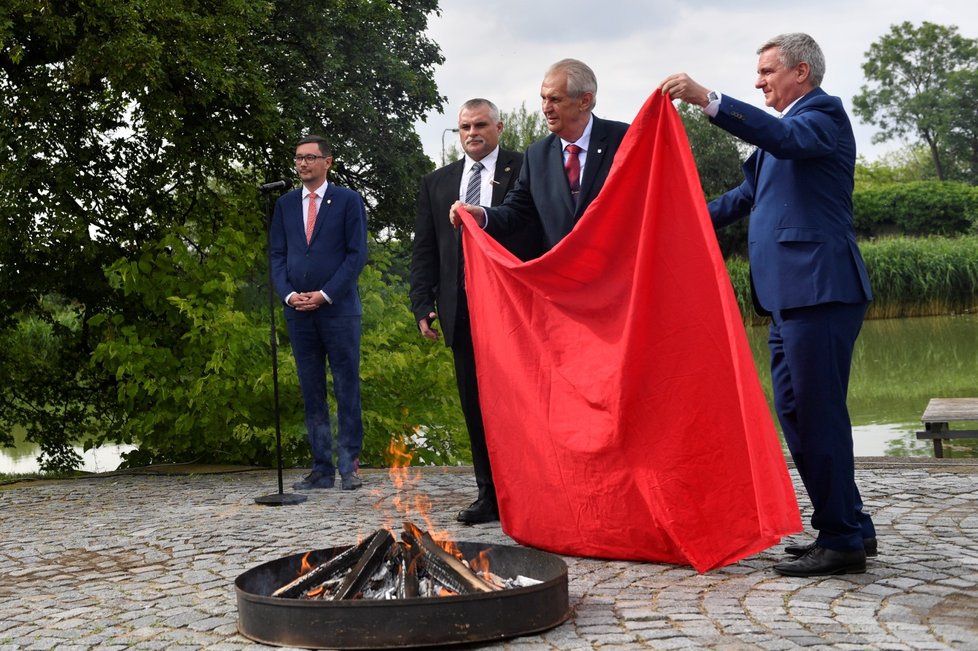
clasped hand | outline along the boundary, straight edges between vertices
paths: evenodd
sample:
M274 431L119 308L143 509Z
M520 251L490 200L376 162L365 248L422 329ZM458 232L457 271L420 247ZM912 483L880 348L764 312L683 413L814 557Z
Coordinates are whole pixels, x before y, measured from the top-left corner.
M317 291L309 292L296 293L291 296L289 300L290 305L298 311L312 311L317 309L326 301L321 292Z

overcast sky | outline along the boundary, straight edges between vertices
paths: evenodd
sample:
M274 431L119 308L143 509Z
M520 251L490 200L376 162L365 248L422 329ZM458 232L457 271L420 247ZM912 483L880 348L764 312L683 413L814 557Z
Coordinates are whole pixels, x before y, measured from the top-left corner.
M862 67L867 49L894 25L907 21L919 26L923 21L958 26L960 35L978 39L978 2L958 0L824 0L798 3L718 0L499 0L483 3L443 0L441 14L430 21L429 36L440 46L446 62L435 71L439 92L448 97L444 114L433 113L416 125L426 154L440 164L443 134L446 147L458 137L443 130L455 126L459 104L478 95L494 101L502 111L512 111L525 101L528 110L539 111L539 87L548 65L566 56L580 59L593 68L599 82L595 115L630 122L658 83L672 72L685 72L703 85L763 107L763 94L754 87L758 46L774 34L803 30L817 39L828 62L822 89L843 99L853 121L859 154L873 160L898 144L872 145L874 126L861 124L852 113L852 100L864 83Z

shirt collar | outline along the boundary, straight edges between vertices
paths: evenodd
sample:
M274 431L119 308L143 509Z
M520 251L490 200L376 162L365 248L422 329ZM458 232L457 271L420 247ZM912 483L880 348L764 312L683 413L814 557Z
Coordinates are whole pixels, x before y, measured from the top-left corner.
M499 146L497 145L494 150L481 159L481 162L485 168L491 172L495 169L496 162L498 158L499 150ZM465 154L464 159L465 161L464 166L465 170L469 170L476 161L467 154Z
M322 198L329 184L328 179L320 186L314 190L310 190L304 186L302 190L302 199L305 200L311 192L315 192L318 198Z
M583 133L579 139L575 141L568 141L561 138L562 151L564 150L568 144L575 144L587 153L593 124L593 114L591 114L587 124Z

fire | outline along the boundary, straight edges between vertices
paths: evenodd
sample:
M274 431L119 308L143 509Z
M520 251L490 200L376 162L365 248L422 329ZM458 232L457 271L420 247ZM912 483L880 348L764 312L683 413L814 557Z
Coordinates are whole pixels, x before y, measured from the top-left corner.
M301 562L299 573L300 576L310 571L313 566L308 562L308 558L312 551L309 551L302 557Z
M471 570L476 573L482 575L483 579L491 580L490 565L488 555L488 550L484 549L483 548L475 558L468 560L468 564Z
M420 470L411 470L412 453L408 450L406 440L402 437L392 437L387 452L387 458L389 466L388 474L392 484L398 489L392 501L396 511L402 515L419 516L425 523L430 532L433 528L430 515L432 503L428 494L415 490L421 479ZM392 522L388 528L393 531L394 527Z
M429 495L417 489L421 479L420 469L412 469L411 463L414 456L408 448L406 437L393 436L390 441L386 456L389 468L388 473L390 480L397 490L392 500L396 513L406 517L418 517L424 521L427 532L440 547L460 560L464 560L471 565L473 571L485 577L489 576L489 559L483 551L478 559L466 560L455 542L446 530L437 530L430 516L433 505ZM386 528L393 533L395 529L394 522L389 522ZM379 504L374 508L380 508Z

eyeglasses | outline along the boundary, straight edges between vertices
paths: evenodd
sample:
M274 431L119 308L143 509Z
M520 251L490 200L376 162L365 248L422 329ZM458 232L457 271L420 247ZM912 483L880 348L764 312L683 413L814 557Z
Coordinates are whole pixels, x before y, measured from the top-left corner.
M329 156L317 155L313 155L309 154L307 155L298 155L294 156L294 161L297 165L301 162L312 163L319 159L324 159L329 158Z

